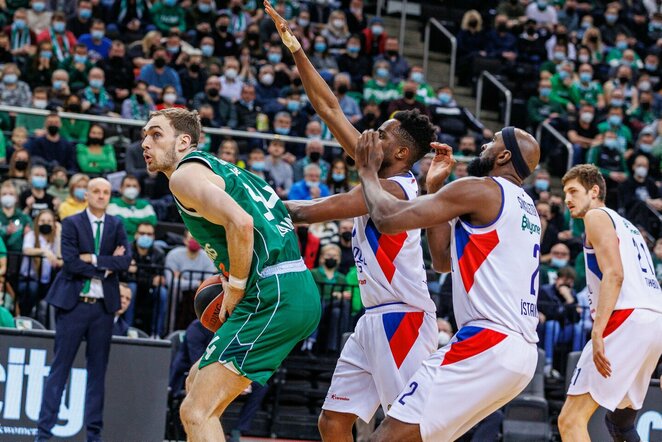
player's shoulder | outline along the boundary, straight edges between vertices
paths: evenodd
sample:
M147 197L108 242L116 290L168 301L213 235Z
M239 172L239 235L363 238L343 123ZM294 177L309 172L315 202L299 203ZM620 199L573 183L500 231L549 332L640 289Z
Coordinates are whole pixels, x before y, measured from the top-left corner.
M612 215L608 211L603 208L594 208L588 210L584 216L584 221L585 225L594 225L602 227L605 226L611 226L615 229L615 221Z

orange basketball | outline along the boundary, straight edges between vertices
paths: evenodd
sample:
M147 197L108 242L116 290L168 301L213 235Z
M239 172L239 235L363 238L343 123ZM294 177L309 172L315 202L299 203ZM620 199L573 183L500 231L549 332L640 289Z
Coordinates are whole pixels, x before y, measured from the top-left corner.
M204 327L213 332L216 332L220 326L219 314L223 300L223 289L221 275L215 275L208 278L201 283L196 292L194 299L194 308L197 316Z

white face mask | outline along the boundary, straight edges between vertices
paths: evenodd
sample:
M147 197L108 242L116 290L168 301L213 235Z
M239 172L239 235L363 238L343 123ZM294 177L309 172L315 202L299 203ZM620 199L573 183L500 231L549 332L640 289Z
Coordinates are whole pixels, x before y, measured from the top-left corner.
M172 93L165 93L163 97L163 101L166 103L171 104L175 103L177 96L176 94Z
M0 199L0 204L5 208L11 208L15 206L16 202L16 197L13 195L3 195Z
M237 70L233 68L230 68L225 71L225 77L231 80L234 80L237 76Z
M633 169L635 175L640 178L646 178L648 173L648 168L647 168L643 166L640 166Z
M439 331L438 336L438 348L440 348L446 345L451 339L452 338L447 332L443 331Z
M35 99L33 102L33 106L38 109L44 109L46 108L48 103L47 100L41 100Z

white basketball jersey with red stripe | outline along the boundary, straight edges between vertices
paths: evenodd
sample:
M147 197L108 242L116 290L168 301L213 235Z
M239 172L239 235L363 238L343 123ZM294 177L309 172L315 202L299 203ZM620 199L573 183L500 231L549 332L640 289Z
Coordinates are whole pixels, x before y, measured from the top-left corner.
M379 232L368 214L355 218L352 242L362 302L365 308L392 303L402 303L427 312L435 312L436 307L429 294L421 247L421 229L412 230L393 235L387 235ZM388 178L398 183L402 187L408 200L418 196L418 184L413 174L410 172L404 175Z
M451 240L453 298L454 311L459 330L466 325L482 325L489 328L491 324L522 334L527 341L533 343L538 341L536 330L538 322L537 299L541 228L538 213L532 200L522 188L500 177L492 177L501 188L502 206L497 219L488 225L474 226L458 218L451 221L452 232Z
M662 312L662 292L658 283L649 251L641 234L635 226L616 212L606 207L597 210L603 210L609 215L614 225L618 239L624 278L621 289L614 310L621 310L637 308ZM594 249L585 244L584 247L587 285L588 285L590 313L594 318L599 299L602 273L597 260Z

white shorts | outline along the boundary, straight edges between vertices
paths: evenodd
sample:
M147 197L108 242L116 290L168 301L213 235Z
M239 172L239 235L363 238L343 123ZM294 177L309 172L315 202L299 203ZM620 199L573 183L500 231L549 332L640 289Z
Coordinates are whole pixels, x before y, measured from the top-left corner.
M532 379L537 365L538 353L536 345L525 340L520 334L473 326L464 326L453 338L450 343L429 357L409 381L407 386L387 414L402 422L419 425L422 439L426 441L451 441L458 438L486 417L503 406L519 394Z
M629 407L635 409L641 409L655 367L662 354L662 313L644 309L615 310L608 322L604 335L605 354L611 365L612 373L609 378L604 378L597 370L593 361L593 349L591 340L586 344L571 378L568 395L579 395L587 393L601 406L610 410Z
M324 410L355 414L365 422L369 422L381 403L386 411L404 388L407 381L421 365L437 348L438 335L435 315L404 305L398 304L380 307L368 311L360 318L354 331L343 348L333 375L332 381L323 406Z

